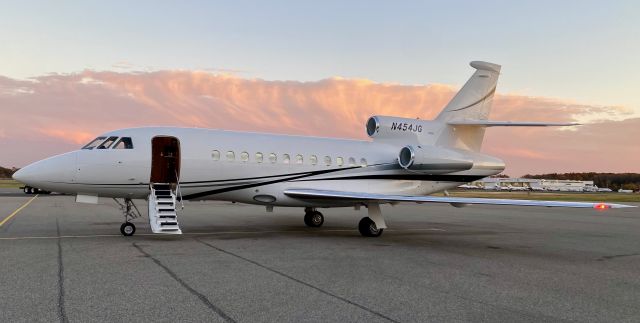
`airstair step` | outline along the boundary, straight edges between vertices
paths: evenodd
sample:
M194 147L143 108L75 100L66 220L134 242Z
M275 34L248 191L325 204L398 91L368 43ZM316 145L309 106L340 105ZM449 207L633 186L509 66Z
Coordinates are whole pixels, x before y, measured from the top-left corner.
M177 226L179 224L176 222L172 222L166 221L168 222L160 222L161 227L162 226L166 226L171 225Z
M155 184L151 186L151 193L148 200L149 212L149 219L152 232L163 234L180 234L182 233L179 226L177 218L175 200L176 202L176 196L170 185L166 184Z

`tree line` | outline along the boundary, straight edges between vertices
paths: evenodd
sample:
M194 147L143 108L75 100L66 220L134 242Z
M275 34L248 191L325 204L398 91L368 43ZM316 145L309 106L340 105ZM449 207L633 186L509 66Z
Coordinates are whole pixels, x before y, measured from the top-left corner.
M11 178L11 177L16 170L17 172L17 169L12 169L1 167L0 168L0 178Z
M535 175L527 174L523 178L540 179L575 180L584 181L593 181L595 185L601 188L609 188L615 191L619 189L632 190L636 191L640 190L640 173L607 173L585 172L583 173L555 173Z

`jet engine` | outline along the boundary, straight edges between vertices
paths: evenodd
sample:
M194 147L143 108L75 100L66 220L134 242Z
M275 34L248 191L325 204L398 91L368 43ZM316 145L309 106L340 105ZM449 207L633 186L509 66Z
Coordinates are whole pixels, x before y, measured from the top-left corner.
M388 139L414 137L418 136L431 130L431 121L407 118L383 116L371 116L366 123L366 130L369 137L376 139Z
M460 152L450 149L434 146L423 147L421 146L405 146L400 151L398 157L398 161L401 167L405 169L427 174L443 174L467 170L473 167L474 162L472 157Z

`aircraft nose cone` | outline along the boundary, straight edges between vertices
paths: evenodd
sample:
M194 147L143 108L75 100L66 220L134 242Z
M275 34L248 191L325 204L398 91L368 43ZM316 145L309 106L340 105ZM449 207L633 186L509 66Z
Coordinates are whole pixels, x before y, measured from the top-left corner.
M76 163L76 152L71 152L42 160L31 164L22 168L12 175L13 179L30 186L45 189L53 183L67 183L72 181Z
M13 179L20 182L25 183L26 180L30 177L29 173L28 169L27 171L28 166L26 167L24 167L14 173L12 176Z

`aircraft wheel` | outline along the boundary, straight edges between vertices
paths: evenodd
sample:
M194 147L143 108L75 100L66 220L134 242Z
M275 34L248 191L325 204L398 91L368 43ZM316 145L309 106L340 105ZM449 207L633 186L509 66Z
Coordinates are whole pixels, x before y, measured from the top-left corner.
M365 217L360 220L358 227L359 231L360 232L362 236L369 237L377 237L381 235L383 231L383 229L378 229L375 223L372 219L368 217Z
M26 185L23 189L23 190L25 194L29 194L29 189Z
M132 236L135 232L136 229L134 224L130 222L126 222L121 225L120 230L123 236Z
M321 227L324 221L324 217L322 213L317 211L311 211L305 213L304 220L305 224L310 227Z

